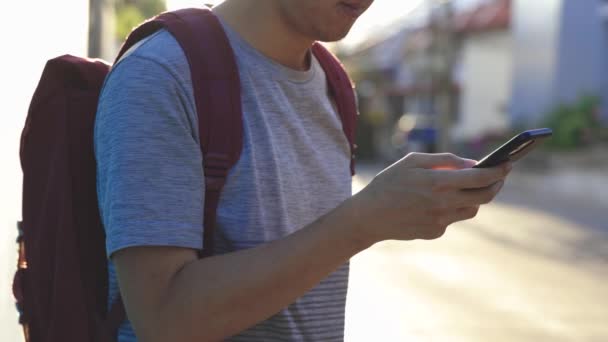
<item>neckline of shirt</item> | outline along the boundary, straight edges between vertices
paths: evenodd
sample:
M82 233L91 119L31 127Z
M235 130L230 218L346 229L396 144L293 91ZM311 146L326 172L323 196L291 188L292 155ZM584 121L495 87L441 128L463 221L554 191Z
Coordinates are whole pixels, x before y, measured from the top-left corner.
M235 49L238 49L254 58L264 67L271 71L275 80L285 80L296 83L307 83L313 80L320 65L314 54L310 50L311 62L309 69L304 71L296 70L285 66L268 57L252 46L226 23L225 21L218 17L228 36L235 46Z

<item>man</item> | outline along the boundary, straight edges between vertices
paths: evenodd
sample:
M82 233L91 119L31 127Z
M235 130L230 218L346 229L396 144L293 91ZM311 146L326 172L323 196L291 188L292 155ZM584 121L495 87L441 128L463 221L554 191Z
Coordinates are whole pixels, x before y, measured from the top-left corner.
M489 202L498 192L511 166L488 169L470 169L474 162L451 155L410 155L378 175L365 190L351 198L350 153L340 120L327 93L326 76L309 49L315 40L334 41L343 38L357 18L374 0L228 0L215 8L237 57L242 86L244 144L241 158L229 175L218 207L215 256L198 260L196 251L202 247L201 229L204 187L197 118L187 60L173 37L165 31L158 32L117 64L108 78L100 98L95 135L100 209L107 236L107 249L110 256L111 298L116 298L118 283L130 322L120 328L120 341L163 341L212 341L228 339L237 341L304 340L325 341L342 340L349 258L381 240L435 239L443 234L450 223L475 217L480 204Z

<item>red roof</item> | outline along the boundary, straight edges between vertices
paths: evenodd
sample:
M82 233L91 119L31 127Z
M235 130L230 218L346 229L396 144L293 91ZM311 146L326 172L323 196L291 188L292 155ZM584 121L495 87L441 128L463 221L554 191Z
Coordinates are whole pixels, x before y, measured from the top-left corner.
M511 0L496 0L483 4L472 10L461 14L457 14L454 20L454 27L455 31L463 33L468 33L488 31L499 29L506 29L510 27L511 9Z

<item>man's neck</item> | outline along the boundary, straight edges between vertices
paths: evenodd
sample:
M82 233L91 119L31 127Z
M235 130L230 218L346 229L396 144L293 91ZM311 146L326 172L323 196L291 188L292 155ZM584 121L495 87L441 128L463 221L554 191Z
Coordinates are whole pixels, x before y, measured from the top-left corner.
M293 27L288 24L278 8L270 1L248 0L228 0L212 9L215 13L253 47L269 58L287 67L297 70L308 70L310 66L309 50L314 41L296 32Z

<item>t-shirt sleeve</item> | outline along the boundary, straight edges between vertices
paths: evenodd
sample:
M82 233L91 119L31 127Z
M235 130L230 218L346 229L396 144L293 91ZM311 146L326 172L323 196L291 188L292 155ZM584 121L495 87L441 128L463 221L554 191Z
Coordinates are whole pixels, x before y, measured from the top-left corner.
M99 100L94 137L97 166L97 188L100 212L106 235L106 247L108 256L121 249L137 246L172 246L196 249L202 249L203 228L204 184L202 160L199 144L196 116L191 91L178 80L167 66L148 58L131 55L120 62L107 78Z

